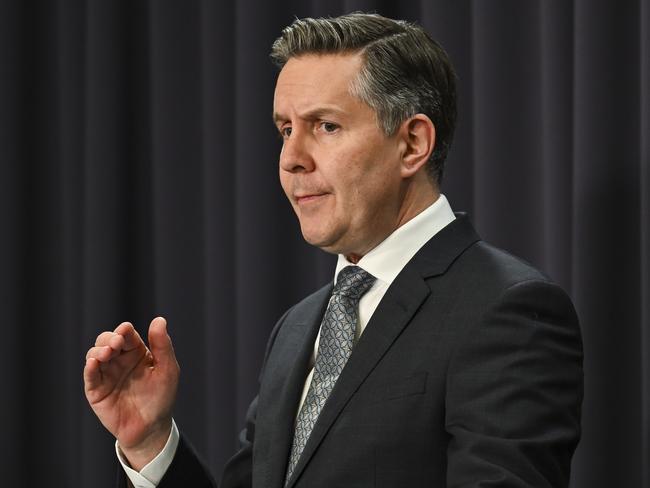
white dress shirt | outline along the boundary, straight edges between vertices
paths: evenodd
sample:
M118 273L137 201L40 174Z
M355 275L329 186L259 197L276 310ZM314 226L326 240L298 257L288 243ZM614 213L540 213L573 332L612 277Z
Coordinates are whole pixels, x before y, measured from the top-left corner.
M172 418L172 428L168 439L162 451L139 472L131 468L121 451L116 440L115 447L118 459L131 482L135 488L155 488L171 464L175 454L179 441L179 432L175 422Z
M364 294L359 303L356 339L360 337L374 312L392 282L421 247L443 228L456 218L445 196L441 194L433 204L397 229L355 264L377 278L372 287ZM179 440L179 432L174 423L167 443L159 455L139 472L131 469L116 443L118 458L135 488L155 488L172 462ZM300 411L312 379L314 366L319 342L320 332L315 342L309 365L310 370L305 382L301 398L296 413ZM346 266L354 265L343 256L339 255L335 273L335 282L339 271Z

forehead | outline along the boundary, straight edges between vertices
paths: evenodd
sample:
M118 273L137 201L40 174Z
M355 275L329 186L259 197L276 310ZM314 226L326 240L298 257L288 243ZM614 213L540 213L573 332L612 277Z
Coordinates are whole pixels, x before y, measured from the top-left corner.
M350 84L356 77L362 65L362 56L358 53L350 54L309 54L289 59L279 74L276 85L274 100L274 111L276 115L283 115L283 112L294 110L298 112L306 110L315 105L341 105L362 103L350 95Z

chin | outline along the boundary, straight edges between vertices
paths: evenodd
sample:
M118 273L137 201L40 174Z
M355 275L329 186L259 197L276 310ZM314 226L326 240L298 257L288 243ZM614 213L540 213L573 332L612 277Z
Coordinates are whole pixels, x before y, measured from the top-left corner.
M303 239L309 244L315 247L317 247L323 250L328 251L329 247L328 242L325 240L316 236L308 235L303 234Z
M326 252L334 254L338 254L339 250L335 243L332 239L327 236L321 234L315 233L311 233L303 230L302 234L304 239L307 243L320 249Z

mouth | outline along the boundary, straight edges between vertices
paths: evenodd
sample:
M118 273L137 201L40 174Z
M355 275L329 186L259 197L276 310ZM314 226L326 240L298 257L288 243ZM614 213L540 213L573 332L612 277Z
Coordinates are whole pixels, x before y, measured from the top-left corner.
M297 204L303 205L319 201L321 199L327 195L327 193L311 193L309 194L298 194L294 196Z

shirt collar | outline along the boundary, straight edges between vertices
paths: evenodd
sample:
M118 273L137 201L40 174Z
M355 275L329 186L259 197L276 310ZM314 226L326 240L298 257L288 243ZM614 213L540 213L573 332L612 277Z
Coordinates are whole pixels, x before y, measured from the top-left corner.
M396 277L421 247L443 228L456 218L445 196L440 194L439 198L430 206L398 228L377 246L359 260L357 265L389 286ZM355 265L339 254L335 274L335 283L340 270L346 266Z

